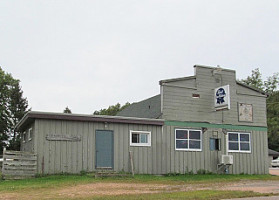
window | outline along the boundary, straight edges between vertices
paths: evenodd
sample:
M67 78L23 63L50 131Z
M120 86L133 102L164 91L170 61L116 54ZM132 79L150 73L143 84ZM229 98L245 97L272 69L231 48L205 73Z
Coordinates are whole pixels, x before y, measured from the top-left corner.
M151 146L151 132L145 131L132 131L131 129L130 134L130 145L133 146Z
M28 132L28 135L29 141L32 140L33 136L33 131L31 127Z
M201 130L182 129L176 129L175 132L175 149L178 150L198 151L201 151L202 149L202 141Z
M220 151L221 147L220 149L221 146L220 139L216 138L210 138L210 150L213 151Z
M251 152L250 137L250 133L245 133L229 132L228 135L228 151L231 152L244 152L249 153Z

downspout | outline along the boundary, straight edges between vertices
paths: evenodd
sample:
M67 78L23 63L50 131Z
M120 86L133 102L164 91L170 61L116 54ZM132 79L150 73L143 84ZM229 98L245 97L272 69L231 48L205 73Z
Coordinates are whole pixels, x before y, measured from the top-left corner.
M228 155L228 137L227 130L223 128L222 131L224 133L225 137L225 142L224 140L225 143L225 147L226 145L225 149L225 153L224 151L225 155Z

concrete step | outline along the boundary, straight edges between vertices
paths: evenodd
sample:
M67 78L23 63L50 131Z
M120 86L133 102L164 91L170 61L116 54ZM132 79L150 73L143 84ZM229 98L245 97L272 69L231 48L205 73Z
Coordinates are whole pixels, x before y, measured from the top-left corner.
M96 170L95 173L95 178L100 177L121 177L130 176L130 174L123 173L119 173L115 171L111 170Z

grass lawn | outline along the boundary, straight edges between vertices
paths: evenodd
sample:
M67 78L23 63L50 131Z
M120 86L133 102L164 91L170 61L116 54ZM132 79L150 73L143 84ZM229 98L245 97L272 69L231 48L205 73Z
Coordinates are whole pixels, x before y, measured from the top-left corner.
M38 178L19 180L0 180L0 191L7 191L12 190L12 191L24 189L29 188L29 189L58 187L71 186L79 184L93 183L98 182L117 182L134 183L157 184L181 184L185 183L190 184L198 184L202 183L207 184L219 182L236 182L242 180L279 180L279 176L263 175L200 175L188 175L166 176L140 175L135 175L135 178L129 177L121 177L99 178L95 178L91 174L87 175L52 175Z
M253 193L255 192L214 190L210 189L200 190L180 191L178 186L193 186L193 188L202 186L205 187L218 183L223 184L227 184L243 180L279 180L279 176L261 175L187 175L167 176L137 175L133 178L127 177L94 178L94 176L89 174L87 175L54 175L31 179L19 180L0 180L0 190L2 198L39 199L37 198L44 199L44 197L50 199L133 199L215 199L259 196L263 196L263 194ZM98 193L94 193L93 189L101 191L104 190L104 195ZM141 185L143 187L137 190L137 185ZM110 189L111 193L106 193ZM95 188L96 184L99 188ZM118 191L125 191L122 193Z

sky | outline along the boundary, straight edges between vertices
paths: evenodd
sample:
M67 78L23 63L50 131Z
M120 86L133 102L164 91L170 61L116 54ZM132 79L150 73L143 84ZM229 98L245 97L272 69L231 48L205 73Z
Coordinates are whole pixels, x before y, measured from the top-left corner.
M215 67L218 65L223 68L236 70L236 75L238 79L246 78L254 68L259 68L263 75L263 79L279 71L277 64L279 63L279 1L261 0L165 0L86 0L12 0L6 1L2 0L0 4L0 65L2 69L21 81L21 86L30 108L35 111L62 112L67 105L74 113L91 114L95 111L117 103L136 102L140 101L160 93L159 80L189 76L195 75L193 66L197 64Z

